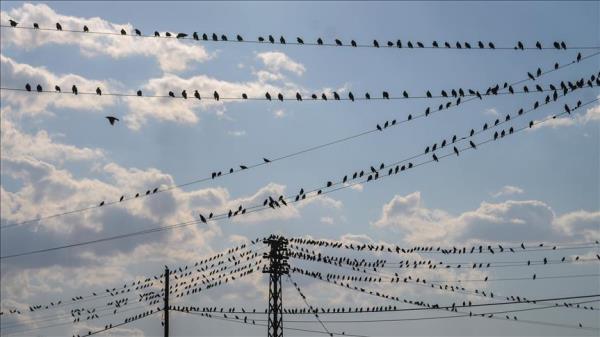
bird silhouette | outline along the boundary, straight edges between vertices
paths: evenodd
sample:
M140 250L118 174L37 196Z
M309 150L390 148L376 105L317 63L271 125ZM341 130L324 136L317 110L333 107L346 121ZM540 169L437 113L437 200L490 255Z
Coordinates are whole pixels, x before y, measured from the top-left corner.
M389 99L389 93L387 91L383 91L382 93L382 97L385 99Z
M317 39L317 44L319 45L323 45L323 40L320 38Z
M337 46L342 46L343 45L341 41L342 40L336 39L335 38L335 42Z
M286 44L286 41L284 37L282 35L280 38L280 44Z
M75 84L74 86L73 84L72 89L72 93L76 95L78 94L78 89Z
M275 40L273 36L271 35L269 35L268 38L270 43L275 43Z
M199 90L195 90L194 95L194 97L198 99L199 100L201 100L201 97L198 91Z
M338 93L334 91L333 93L335 101L336 100L340 100L340 97Z
M470 144L472 148L476 149L476 144L472 141L470 141Z
M189 35L185 33L178 33L176 36L177 39L179 39L185 38Z
M97 87L96 92L97 95L102 95L102 92L100 88L101 87Z
M19 23L11 19L9 19L10 26L13 27L17 27L18 24Z
M272 100L271 95L267 92L265 95L266 99L270 101Z
M300 93L298 92L297 91L296 96L297 101L302 101L302 97Z
M184 99L187 99L187 94L186 90L183 90L181 94Z
M459 155L459 150L455 147L453 147L454 152L458 157Z
M536 43L536 48L541 50L542 48L542 46L540 42L538 40Z
M28 82L25 86L26 91L31 91L31 86Z
M56 29L60 31L62 31L62 27L60 23L57 22L56 25Z
M55 91L57 92L61 92L61 88L57 85L55 85Z
M160 33L157 31L154 32L154 37L160 37Z
M377 48L379 48L379 44L377 40L373 40L373 46Z
M265 158L263 158L263 161L266 163L270 163L271 161L269 159Z
M283 95L280 93L278 93L278 99L281 101L285 100L284 99Z
M244 41L241 35L238 34L236 37L236 38L238 42L242 42Z
M171 91L169 91L168 95L173 98L175 98L175 94Z
M351 101L354 101L354 96L351 91L350 93L349 91L348 96Z
M228 39L226 35L224 34L221 35L221 40L224 41L228 41Z
M39 29L40 28L38 23L33 23L33 28L35 29Z
M304 42L302 38L298 37L297 38L297 43L300 44L304 44Z
M194 40L199 40L199 36L197 32L193 32L192 36Z
M219 101L219 95L217 91L214 91L213 95L215 100L218 101Z
M105 118L109 121L110 125L114 125L116 121L120 121L119 119L113 116L106 116Z
M351 46L353 47L357 47L357 44L355 40L351 40Z
M432 157L434 161L438 162L439 161L438 158L435 153L433 153Z
M123 29L122 28L120 32L121 34L122 35L127 35L126 31Z
M369 92L365 93L365 98L368 100L371 98L369 93L367 93Z

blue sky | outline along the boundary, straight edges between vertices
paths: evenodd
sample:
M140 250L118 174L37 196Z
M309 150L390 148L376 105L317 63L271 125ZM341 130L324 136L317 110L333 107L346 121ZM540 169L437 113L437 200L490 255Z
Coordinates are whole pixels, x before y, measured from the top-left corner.
M245 220L225 221L157 235L144 236L55 253L2 261L2 309L100 288L112 281L159 273L164 264L175 265L272 232L295 236L394 243L459 245L480 242L583 242L599 238L600 204L600 109L596 103L580 111L581 117L557 120L498 142L379 182L341 191L280 212L265 212ZM431 102L421 99L359 102L229 102L219 104L150 99L97 97L60 98L2 91L2 225L110 200L155 186L179 184L209 175L213 171L261 161L368 130L385 121L421 113ZM2 29L2 87L23 87L25 83L62 83L63 90L75 82L91 91L100 84L107 92L179 92L183 89L260 96L266 92L347 92L380 94L383 89L397 95L405 90L414 96L454 88L485 88L492 84L521 80L530 72L573 61L578 51L442 50L351 48L159 41ZM145 33L156 31L216 33L253 39L271 34L277 37L351 41L393 40L414 41L493 41L499 46L513 46L519 40L532 47L537 40L548 46L554 41L566 41L568 46L600 46L598 2L336 2L318 3L72 2L40 3L2 2L2 25L12 18L27 26L35 19L45 28L60 20L67 29L80 29L83 22L100 30L134 27ZM422 151L427 146L530 106L541 94L490 97L377 133L248 171L127 204L2 231L0 252L4 255L185 221L201 212L219 211L244 203L261 202L266 193L293 194L381 162L389 163ZM583 334L587 332L481 320L452 325L443 322L394 324L347 329L375 335L394 335L398 326L411 335L502 335ZM573 293L598 291L597 278L529 284L497 284L497 291L538 296ZM257 276L253 281L226 290L226 300L263 308L266 279ZM598 74L598 56L537 79L544 85ZM596 99L599 90L581 89L513 124L517 127L562 111L562 104ZM260 335L265 331L205 321L207 335ZM549 321L558 317L572 324L581 316L593 323L595 313L530 313L530 318ZM547 274L598 272L597 263L574 267L548 267ZM177 335L191 335L198 327L197 320L174 316ZM156 322L139 322L137 334L157 336ZM323 284L305 283L315 297L331 295ZM491 277L520 276L522 268L491 273ZM109 114L122 120L113 128L103 118ZM72 331L70 326L41 334L61 335ZM372 303L346 294L342 298L359 303ZM426 298L444 298L424 291ZM584 57L596 50L582 50Z

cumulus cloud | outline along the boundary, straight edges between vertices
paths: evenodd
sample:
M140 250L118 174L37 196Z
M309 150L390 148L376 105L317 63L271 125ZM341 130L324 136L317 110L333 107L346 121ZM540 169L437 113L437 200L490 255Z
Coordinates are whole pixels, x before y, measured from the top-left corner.
M175 72L187 69L190 63L206 61L213 57L203 46L191 42L174 39L141 38L91 34L61 33L27 30L29 29L3 29L2 44L10 45L28 50L47 45L71 45L79 47L82 54L89 57L105 55L116 59L133 56L143 56L155 58L163 71ZM33 4L27 3L19 7L0 13L2 22L7 22L10 17L24 24L39 23L40 27L54 28L56 22L60 22L65 30L81 31L84 25L88 26L91 31L118 33L123 28L132 35L134 27L131 23L113 23L97 17L86 18L59 14L46 4ZM166 54L164 50L170 50Z
M514 241L561 240L588 240L598 237L600 233L598 222L599 213L582 210L557 216L551 207L542 201L534 200L527 200L521 201L509 200L497 203L482 202L477 209L454 215L444 210L427 208L423 205L420 192L415 192L404 196L396 195L391 201L383 205L381 217L372 224L377 228L389 228L400 231L404 236L405 241L412 244L451 243L492 241L499 241L510 242Z
M589 108L588 108L584 114L576 113L553 119L548 120L542 123L537 124L532 127L531 130L536 130L546 128L550 128L555 129L563 127L578 126L586 125L586 124L600 121L600 104L597 104Z
M498 192L492 193L493 198L498 198L504 196L508 196L518 194L523 194L524 190L516 186L506 185L507 186L503 186Z
M46 90L54 90L54 85L59 85L63 91L70 91L72 85L76 85L80 88L86 88L90 91L94 91L96 87L100 87L109 92L119 84L111 81L89 79L73 74L56 75L42 67L36 67L26 64L19 63L8 57L0 54L1 78L1 83L3 87L25 88L25 83L30 83L34 88L38 83ZM26 115L49 114L48 108L65 108L92 111L100 111L115 104L115 98L108 96L99 99L91 95L70 95L47 93L30 95L18 92L2 91L2 98L5 103L14 106L13 113Z
M281 52L275 52L263 52L257 54L257 58L261 60L267 69L275 73L278 73L283 70L293 73L299 76L303 75L306 70L304 65L293 60L288 56Z

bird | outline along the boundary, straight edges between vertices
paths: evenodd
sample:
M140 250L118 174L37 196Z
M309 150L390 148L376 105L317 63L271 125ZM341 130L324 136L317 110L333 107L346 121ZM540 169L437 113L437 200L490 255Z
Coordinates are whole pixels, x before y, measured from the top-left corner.
M265 95L265 96L267 100L271 101L272 100L271 96L267 91Z
M183 90L181 94L184 99L187 99L187 94L186 90Z
M219 101L219 95L217 91L214 91L213 95L215 100L218 101Z
M336 39L335 38L335 42L337 46L342 46L343 45L341 41L342 40Z
M373 46L377 48L379 48L379 44L377 40L373 40Z
M39 24L37 23L33 23L33 28L35 29L39 29Z
M317 39L317 44L319 45L323 45L323 40L320 38Z
M160 33L157 31L155 31L154 34L155 37L160 37Z
M142 34L140 30L138 29L134 29L134 31L137 36L141 36Z
M367 93L369 92L365 93L365 97L367 100L371 98L369 93Z
M236 37L236 38L238 42L242 42L243 40L242 36L238 34Z
M25 86L25 88L27 91L31 91L31 86L28 82Z
M490 49L495 49L495 45L491 42L489 42L488 45Z
M203 223L207 223L207 221L205 217L201 214L199 214L199 216L201 220Z
M427 98L432 98L432 95L430 91L427 91L426 94Z
M168 94L169 96L174 98L175 96L175 94L171 91L170 90Z
M109 121L110 125L114 125L116 121L120 121L119 119L113 116L106 116L105 118Z
M522 42L520 41L518 41L517 46L518 49L524 50L524 46Z
M270 43L274 43L275 41L274 37L271 35L269 35L268 38Z
M353 96L352 92L349 92L348 96L351 101L354 101L354 94Z
M472 141L470 141L470 144L472 148L476 149L476 144Z
M304 42L302 38L298 37L297 38L297 43L300 44L304 44Z
M194 40L199 40L199 37L197 32L193 32L192 36Z
M121 34L122 35L127 35L126 31L123 29L122 28L120 32Z
M10 26L12 27L16 27L18 24L19 23L11 19L9 19Z
M542 48L542 46L540 42L538 40L536 43L536 48L541 50Z
M340 100L340 97L338 93L334 91L333 93L335 101L336 100Z
M389 99L389 93L387 91L383 91L382 94L383 98L385 99Z
M62 30L62 28L61 24L57 22L56 25L56 29L60 31Z
M453 147L454 152L458 157L459 155L459 150L455 147Z
M57 92L61 92L61 88L57 85L55 85L55 91Z
M357 47L357 44L355 40L351 40L351 46L353 47Z
M201 97L198 91L199 90L195 90L194 95L194 97L198 99L199 100L201 100ZM243 95L245 95L244 93Z
M407 92L405 91L403 91L403 96L404 98L408 98L409 96Z
M283 95L280 93L278 93L278 99L281 101L285 100L284 99Z
M167 37L171 37L172 36L170 32L165 32L165 36Z
M302 97L300 93L298 91L296 94L296 98L298 101L302 101Z
M99 205L99 207L103 206L105 203L103 200Z
M72 93L76 95L78 94L78 90L75 84L74 86L73 84L72 89Z
M246 93L242 93L242 98L244 99L248 99L248 97Z
M214 32L211 37L213 41L218 41L218 37Z
M435 153L433 153L432 157L434 161L438 162L439 161L438 158Z
M271 161L269 159L265 158L263 158L263 161L266 163L270 163Z
M97 95L102 95L102 92L100 88L101 87L97 87L96 92Z
M376 126L377 130L382 131L382 127L378 124Z
M124 195L120 197L119 202L122 202L124 200L125 196Z
M202 38L204 41L208 40L208 35L205 33L203 33Z
M221 40L224 41L228 41L228 39L226 35L222 34L221 36Z
M178 33L176 36L177 40L178 39L184 38L188 36L186 33Z
M249 168L248 167L244 165L239 165L240 169L244 170Z

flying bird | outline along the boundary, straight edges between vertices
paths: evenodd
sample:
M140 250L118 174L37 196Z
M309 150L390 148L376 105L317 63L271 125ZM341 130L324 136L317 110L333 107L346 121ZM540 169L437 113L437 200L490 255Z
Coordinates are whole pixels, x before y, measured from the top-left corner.
M109 121L110 125L114 125L116 121L120 121L119 119L113 116L106 116L105 118Z

